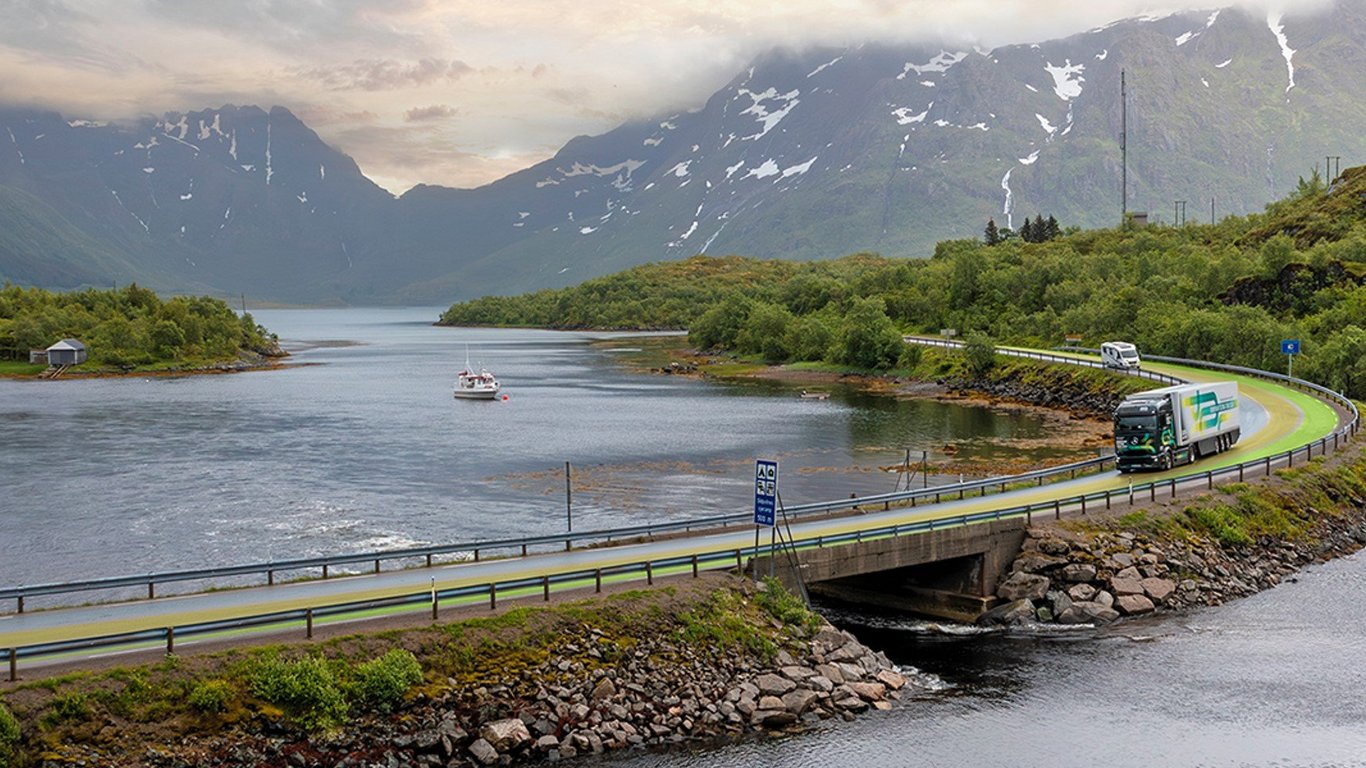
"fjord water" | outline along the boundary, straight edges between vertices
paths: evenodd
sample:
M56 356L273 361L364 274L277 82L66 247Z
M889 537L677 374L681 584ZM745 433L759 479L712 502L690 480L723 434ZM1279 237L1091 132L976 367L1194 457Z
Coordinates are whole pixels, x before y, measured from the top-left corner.
M439 309L272 310L253 313L293 351L290 368L232 375L0 382L0 507L0 585L15 585L557 532L566 529L564 462L573 463L573 527L582 530L742 511L752 504L752 463L757 456L780 459L782 500L789 504L893 490L897 478L875 468L901 462L906 446L934 448L955 441L965 454L1003 449L973 444L972 438L1034 439L1045 427L1034 417L918 400L873 397L836 387L830 400L802 400L796 387L759 382L735 385L633 371L619 362L631 339L604 346L602 334L432 327ZM502 381L506 402L455 401L450 390L467 353L471 362L489 367Z

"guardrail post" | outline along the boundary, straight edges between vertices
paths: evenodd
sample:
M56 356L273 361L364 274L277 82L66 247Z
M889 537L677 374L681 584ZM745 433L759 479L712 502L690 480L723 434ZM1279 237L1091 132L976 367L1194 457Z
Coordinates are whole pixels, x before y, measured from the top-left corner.
M322 567L322 577L325 581L329 576L329 567L326 563Z
M1206 472L1207 485L1207 489L1212 490L1214 485L1213 480L1213 471L1211 470Z
M1060 519L1060 500L1055 500L1054 503L1055 515L1055 519Z
M9 682L17 682L17 648L10 648L8 653L9 667Z
M1105 492L1105 496L1106 508L1107 510L1111 509L1111 492L1108 488Z
M645 568L647 577L647 585L653 585L653 573L652 564L648 560L645 564Z
M1293 468L1294 464L1293 462L1294 460L1293 453L1294 455L1294 449L1287 451L1287 468Z
M1175 498L1177 494L1177 479L1173 477L1170 481L1171 493L1171 498Z
M379 575L380 571L380 560L375 558L374 565L374 573Z
M1238 466L1238 480L1241 484L1244 480L1244 464L1240 463Z
M313 639L314 623L313 609L311 607L306 609L305 613L306 627L306 639Z
M1080 498L1081 506L1081 513L1084 517L1087 513L1086 506L1086 496L1082 495Z
M521 546L521 553L522 557L526 557L528 553L527 550L527 546L524 542Z
M431 568L433 564L433 555L430 553L426 555L426 567Z
M550 579L548 575L542 577L543 595L543 600L547 602L550 600Z
M737 572L743 573L743 567L742 552L738 547L735 551L735 556L737 567Z
M174 654L174 627L168 627L166 630L166 654L169 656Z
M599 594L602 590L602 572L601 568L595 569L595 592Z
M490 610L496 610L497 603L496 602L496 583L489 583L489 598Z
M21 594L17 599L17 612L20 614L24 613L24 604L25 598Z
M155 599L154 583L149 581L148 586L148 599L151 600Z
M697 554L693 554L691 560L692 570L692 574L695 579L699 576L699 560Z
M1150 501L1155 502L1156 500L1156 482L1150 483Z
M268 582L268 586L274 586L274 570L267 570Z
M439 592L433 589L432 598L432 620L435 621L438 619L439 603Z

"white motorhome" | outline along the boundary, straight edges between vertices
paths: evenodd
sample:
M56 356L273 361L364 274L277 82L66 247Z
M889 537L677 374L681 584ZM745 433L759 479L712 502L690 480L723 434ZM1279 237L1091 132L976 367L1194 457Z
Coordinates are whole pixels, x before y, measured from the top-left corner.
M1140 365L1140 358L1136 348L1132 343L1116 341L1104 342L1101 346L1101 355L1102 363L1106 368L1125 369L1138 369Z

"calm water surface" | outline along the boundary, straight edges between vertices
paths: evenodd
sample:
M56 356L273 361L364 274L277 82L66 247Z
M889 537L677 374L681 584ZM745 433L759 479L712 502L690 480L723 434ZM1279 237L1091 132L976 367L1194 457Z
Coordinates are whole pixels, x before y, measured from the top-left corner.
M734 385L634 372L620 363L631 342L595 344L604 335L518 330L435 328L439 309L276 310L253 313L281 337L297 367L236 375L56 381L0 381L0 584L9 585L560 531L566 528L564 462L572 462L574 528L578 530L739 511L753 502L749 477L756 456L780 459L783 500L789 504L892 490L897 479L876 467L898 464L907 446L934 448L961 439L964 452L1002 450L978 443L982 438L1034 439L1046 431L1035 417L930 402L872 397L838 389L829 401L801 400L794 388L766 383ZM486 364L504 383L507 402L454 401L450 389L467 351L472 362Z

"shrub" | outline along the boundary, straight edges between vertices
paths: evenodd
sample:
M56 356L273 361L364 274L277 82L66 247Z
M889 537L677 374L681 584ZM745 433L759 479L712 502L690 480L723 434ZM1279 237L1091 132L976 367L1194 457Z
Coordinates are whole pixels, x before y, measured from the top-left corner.
M21 735L19 723L13 715L4 705L0 703L0 768L9 768L13 763L13 759L17 757L17 747Z
M213 679L197 683L188 695L187 702L193 709L206 713L215 713L224 711L228 702L234 693L233 687L227 681L219 679Z
M819 620L798 597L789 592L777 579L769 577L764 580L763 587L756 593L755 602L769 614L786 625L803 627L814 632L819 626Z
M316 730L341 724L347 716L348 706L335 675L324 658L311 656L295 661L287 661L272 657L260 661L252 672L250 688L252 693L267 702L281 707L305 729Z
M995 346L991 338L979 332L968 333L964 343L964 352L969 372L975 377L982 377L995 366L996 362Z
M413 654L407 650L393 649L380 657L362 664L357 668L353 691L353 698L386 711L403 698L409 689L423 680L422 667Z

